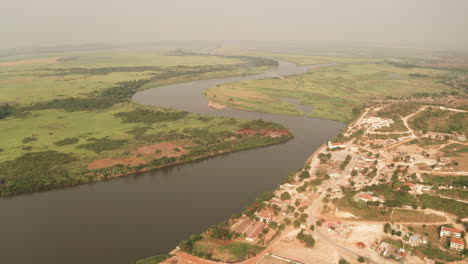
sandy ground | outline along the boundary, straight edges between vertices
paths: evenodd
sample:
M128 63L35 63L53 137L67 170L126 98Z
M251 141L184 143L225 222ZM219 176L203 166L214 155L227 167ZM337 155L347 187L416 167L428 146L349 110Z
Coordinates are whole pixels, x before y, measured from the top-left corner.
M222 104L215 102L211 100L208 103L208 107L215 109L224 109L226 106Z
M351 243L362 242L368 247L376 241L378 241L380 237L384 234L383 232L383 228L382 224L364 224L362 225L358 225L350 227L352 231L348 239Z
M337 210L335 214L335 216L347 219L356 219L357 217L351 213L350 212L342 211Z
M307 248L302 244L296 240L288 242L289 241L282 241L274 247L271 251L273 254L290 259L298 261L309 264L334 264L338 263L339 259L339 254L334 248L329 246L327 242L317 240L314 248Z

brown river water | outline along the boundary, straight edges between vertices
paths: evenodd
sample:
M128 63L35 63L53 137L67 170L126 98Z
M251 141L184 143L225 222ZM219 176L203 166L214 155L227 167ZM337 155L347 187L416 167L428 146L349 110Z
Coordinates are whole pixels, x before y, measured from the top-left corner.
M264 74L250 76L196 81L159 87L137 93L133 98L136 103L178 109L205 114L253 119L262 119L282 124L294 133L294 138L286 143L220 155L184 164L97 183L82 185L76 187L23 195L0 199L0 264L128 264L139 259L167 252L174 248L180 240L186 239L190 234L202 232L211 225L226 219L234 213L239 213L264 191L273 190L283 181L289 170L301 169L307 157L346 126L341 123L324 119L275 115L231 109L215 110L207 107L207 100L202 95L203 90L223 83L300 74L316 66L298 67L291 63L280 61L278 67ZM89 125L94 125L91 119Z

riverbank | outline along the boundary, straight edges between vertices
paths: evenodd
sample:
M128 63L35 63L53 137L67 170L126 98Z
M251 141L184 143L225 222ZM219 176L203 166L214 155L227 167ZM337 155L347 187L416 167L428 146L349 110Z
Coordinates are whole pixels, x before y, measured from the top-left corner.
M163 112L174 112L160 107L186 110L198 114L189 114L190 119L182 118L175 122L179 126L195 125L237 131L237 123L230 128L221 122L239 118L246 120L262 119L274 123L280 123L294 134L293 138L284 143L223 154L186 163L116 178L112 180L80 185L70 188L23 195L6 199L0 199L0 210L9 217L0 220L0 230L3 235L0 245L7 253L2 258L5 262L66 263L100 263L107 262L127 264L158 252L167 252L190 234L205 231L208 223L215 223L227 218L234 212L240 212L247 204L264 191L274 189L278 183L282 182L289 169L302 167L304 158L314 149L340 130L344 124L327 120L301 117L289 117L242 111L227 108L218 111L207 107L207 102L203 97L202 91L216 83L253 78L270 78L262 75L199 81L163 86L137 93L133 98L136 102L156 106ZM122 111L115 107L116 112L109 112L106 117L116 123L115 132L124 134L131 138L136 135L124 133L134 127L147 127L145 123L123 123L121 118L137 109L128 109ZM308 69L281 62L278 68L271 70L280 74L299 74ZM83 111L68 112L53 110L40 110L57 112L55 120L68 120L59 117L72 115L83 116ZM81 127L89 127L94 118L82 118ZM33 145L39 143L44 137L26 143ZM79 145L96 142L79 139ZM155 134L154 129L146 131L146 136ZM23 226L32 226L35 231L25 230ZM75 145L66 145L59 147L75 149ZM79 235L74 232L76 226L81 226ZM113 114L127 112L116 119ZM76 251L88 253L76 257ZM69 131L81 131L75 127L71 126ZM168 126L165 131L170 132L173 126ZM126 248L116 252L115 248ZM38 236L42 242L37 243Z
M202 145L216 148L213 152L229 152L231 136L250 121L211 117L156 107L143 107L131 102L131 97L139 91L152 87L209 78L240 76L264 71L276 65L276 61L258 58L232 57L192 54L180 54L165 50L150 58L161 60L149 66L140 64L151 60L147 58L143 61L127 61L125 66L111 64L123 56L119 53L111 60L101 52L87 53L75 52L72 60L57 60L46 68L40 64L14 64L0 68L1 81L14 88L17 95L13 105L0 104L0 136L3 140L0 149L0 196L10 196L78 185L84 183L91 183L116 177L191 160L191 156L202 157L210 156L196 147ZM155 153L132 155L135 149L159 143L173 144L170 150L155 148ZM8 88L0 94L0 101L11 102L11 95ZM246 141L241 149L271 144L260 141L249 146ZM76 85L81 85L80 94L74 94ZM130 49L129 53L138 57L138 51ZM43 91L41 96L35 94L38 90ZM34 78L34 83L29 78L18 77L24 76ZM22 97L17 94L27 94L32 95ZM264 129L272 126L266 122ZM47 90L43 86L54 87ZM183 154L183 160L178 159Z

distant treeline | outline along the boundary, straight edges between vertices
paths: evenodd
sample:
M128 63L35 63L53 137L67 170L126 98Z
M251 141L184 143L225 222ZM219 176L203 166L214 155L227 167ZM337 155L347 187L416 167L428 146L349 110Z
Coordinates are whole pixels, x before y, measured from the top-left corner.
M38 103L22 108L23 111L41 110L50 109L63 109L67 111L93 110L106 109L111 107L115 104L130 100L132 96L136 93L137 89L147 82L147 80L140 80L138 81L131 81L121 82L112 87L99 92L94 92L89 94L88 97L82 98L76 98L72 97L60 99L55 99L51 101Z
M51 73L36 74L39 76L54 76L59 75L61 76L74 74L75 75L104 75L115 72L146 72L144 71L161 72L155 75L155 78L168 78L182 75L193 74L199 74L208 72L232 70L240 68L250 67L277 66L277 61L270 59L257 57L239 56L215 55L207 54L203 54L203 56L212 56L238 59L245 62L231 65L219 65L197 66L186 66L182 65L166 68L158 66L131 66L113 67L91 68L44 68L38 69L44 71L51 71ZM175 51L168 54L174 56L200 56L200 54L180 51Z
M246 66L254 67L273 66L277 66L278 62L275 60L266 58L258 57L245 56L235 55L224 55L216 54L204 53L202 54L194 52L189 52L181 50L177 50L169 52L168 51L167 55L174 56L211 56L242 60L246 62L247 63L239 64L235 65L238 66Z

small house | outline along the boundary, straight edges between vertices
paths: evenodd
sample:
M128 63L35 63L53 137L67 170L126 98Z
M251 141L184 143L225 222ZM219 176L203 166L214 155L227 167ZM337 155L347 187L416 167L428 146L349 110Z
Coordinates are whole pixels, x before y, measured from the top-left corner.
M450 237L461 238L461 235L462 231L458 229L453 228L444 226L442 226L440 232L440 237L446 236Z
M464 240L460 238L452 237L451 236L450 243L450 249L453 249L459 251L463 251L464 247Z

